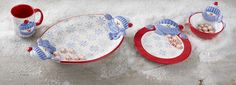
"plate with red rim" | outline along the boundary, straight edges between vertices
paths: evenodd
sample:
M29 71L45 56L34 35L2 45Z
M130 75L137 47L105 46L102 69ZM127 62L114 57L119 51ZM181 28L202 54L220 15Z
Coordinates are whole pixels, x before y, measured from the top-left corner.
M189 23L191 31L196 35L201 38L206 39L211 39L215 37L224 30L225 26L225 23L223 21L217 22L210 22L204 19L202 15L202 12L195 12L197 13L193 13L189 18ZM214 27L215 31L214 33L208 33L202 32L197 29L197 26L200 24L202 24L205 23L212 25Z
M107 56L115 51L121 44L125 36L121 35L118 39L114 40L110 40L108 35L109 31L109 29L107 26L108 20L106 20L103 14L91 14L89 15L81 15L62 20L54 25L47 29L47 31L42 34L41 38L47 40L48 40L58 49L68 48L71 49L75 50L77 54L82 56L86 59L84 60L68 60L64 59L60 60L60 63L86 63L95 61Z
M145 27L143 27L135 34L134 39L134 43L137 51L144 57L151 61L162 64L174 64L182 61L188 58L191 52L191 45L189 40L187 39L183 39L178 36L180 35L176 35L177 39L181 41L181 45L184 47L181 49L179 49L171 45L169 41L167 40L167 36L159 35L155 32L155 29L150 30Z

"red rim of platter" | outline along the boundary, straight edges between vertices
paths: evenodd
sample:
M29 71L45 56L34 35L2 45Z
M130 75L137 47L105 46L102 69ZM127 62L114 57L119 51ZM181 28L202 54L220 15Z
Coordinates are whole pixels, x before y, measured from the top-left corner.
M184 49L182 53L178 56L173 58L161 58L157 56L155 56L147 52L144 48L142 44L142 41L141 41L144 34L151 31L155 31L153 30L149 30L145 27L144 27L141 29L135 34L134 39L134 43L137 51L144 57L151 61L162 64L173 64L183 61L188 58L191 53L191 48L192 50L190 42L188 39L182 39L180 38L182 41L184 45Z
M201 13L203 12L197 12L195 13L194 13L190 16L188 21L189 21L190 28L193 33L199 37L205 39L211 39L215 37L220 33L223 31L225 26L223 21L220 22L224 25L223 26L222 28L219 32L213 33L208 33L202 32L198 30L191 24L191 20L192 16L193 16L197 14Z
M59 61L59 63L64 64L78 64L87 63L94 62L103 58L111 54L119 48L119 47L122 43L124 39L124 36L120 37L122 38L119 44L112 50L108 53L103 55L103 56L98 57L94 59L89 60L75 61ZM46 31L44 31L40 37L41 37L51 28L55 25L66 20L67 20L77 17L81 16L94 15L105 15L103 14L87 14L83 15L80 15L67 18L59 21L47 28Z

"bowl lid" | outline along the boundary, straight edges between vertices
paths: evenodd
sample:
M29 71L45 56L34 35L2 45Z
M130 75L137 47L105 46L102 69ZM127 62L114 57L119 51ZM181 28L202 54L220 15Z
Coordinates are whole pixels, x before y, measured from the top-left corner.
M222 20L223 16L220 9L219 10L218 2L214 2L214 4L206 7L204 11L203 12L203 16L205 20L212 22L220 22Z
M170 19L165 19L161 20L158 24L155 25L156 29L156 33L160 35L176 35L180 33L180 30L178 24Z

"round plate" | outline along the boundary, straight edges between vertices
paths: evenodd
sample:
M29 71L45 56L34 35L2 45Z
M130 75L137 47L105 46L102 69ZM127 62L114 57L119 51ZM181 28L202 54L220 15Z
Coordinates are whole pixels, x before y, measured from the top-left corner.
M167 40L165 36L163 36L156 34L154 30L149 30L145 27L141 29L135 34L134 40L135 46L138 52L144 57L154 62L160 63L163 64L172 64L180 62L186 59L187 59L191 52L191 45L188 39L181 39L178 35L178 39L182 41L182 43L183 49L178 49L172 46Z
M63 48L70 48L75 50L77 55L81 55L86 59L84 60L63 60L61 57L61 63L82 63L91 62L97 60L110 54L114 51L119 47L123 40L124 36L121 36L119 39L115 40L110 40L108 35L109 33L109 29L107 26L108 21L105 19L104 15L80 15L82 16L78 16L66 19L59 22L48 29L41 37L42 39L46 39L50 41L57 49L57 50Z

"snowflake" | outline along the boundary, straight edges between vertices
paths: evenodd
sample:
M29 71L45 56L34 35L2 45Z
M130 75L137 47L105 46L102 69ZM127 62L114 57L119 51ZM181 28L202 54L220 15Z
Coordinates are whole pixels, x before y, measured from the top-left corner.
M142 42L143 41L146 43L150 43L150 39L148 38L143 38Z
M91 15L87 17L91 18L89 19L92 19L96 17L96 16Z
M90 51L94 52L98 51L99 47L97 46L92 45L90 48Z
M162 48L163 47L163 43L160 43L156 44L157 47Z
M89 22L87 22L86 24L85 22L85 27L89 28L93 27L93 23Z
M82 23L78 23L77 26L82 26L83 24Z
M21 46L21 44L22 44L20 39L16 38L9 39L12 40L9 42L14 42L17 47L18 45Z
M73 25L69 25L71 26L67 27L66 32L71 33L75 31L75 26Z
M80 41L80 45L84 47L88 45L87 41Z
M150 45L144 45L148 48L152 48L154 46Z
M154 39L159 40L160 40L160 36L153 36Z
M67 47L71 48L75 47L75 44L73 43L69 43L68 42Z
M103 33L102 29L96 29L95 31L95 35L99 35Z
M109 27L108 25L104 25L103 27L103 29L104 27L106 32L110 32Z
M104 25L106 20L105 21L104 17L100 17L96 19L98 20L96 22L100 25Z
M49 40L55 40L53 36L57 36L58 34L57 35L56 31L52 30L53 31L48 31L43 34L42 37Z
M159 54L164 55L166 55L166 51L162 50L161 51L160 49Z
M89 35L91 36L87 36L88 40L89 40L93 41L97 39L97 36L95 35Z
M94 54L90 53L85 56L94 56Z
M64 41L62 39L64 38L63 34L66 34L64 32L60 30L61 31L51 31L51 35L50 36L46 36L49 40L53 40L53 42L57 42Z
M167 48L171 48L173 46L169 43L170 42L166 43L163 45Z
M78 32L82 34L86 34L87 32L87 30L85 29L80 29L82 28L78 29Z
M45 34L49 36L53 36L53 33L51 32L46 32Z

